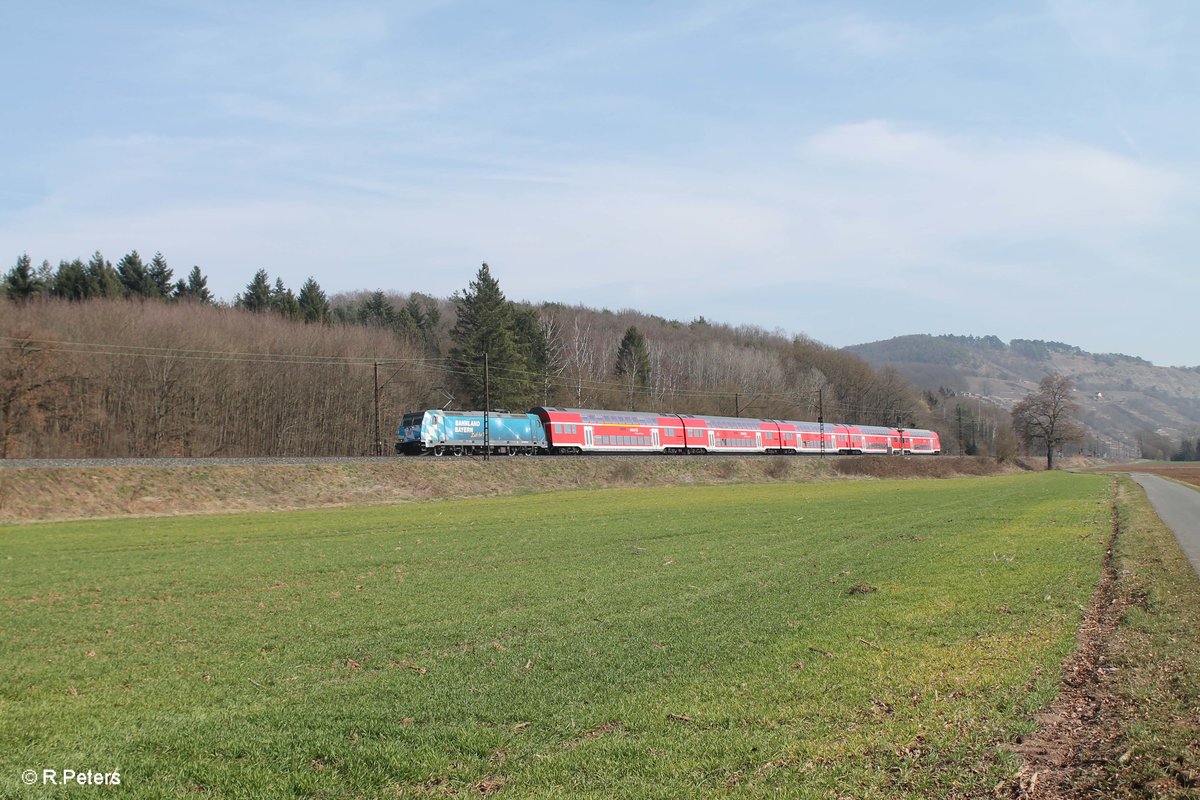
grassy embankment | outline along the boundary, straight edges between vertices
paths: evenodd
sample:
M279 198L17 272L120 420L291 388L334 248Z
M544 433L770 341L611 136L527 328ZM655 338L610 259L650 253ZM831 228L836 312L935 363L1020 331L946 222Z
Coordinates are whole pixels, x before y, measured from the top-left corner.
M4 647L0 651L0 794L19 794L22 769L121 770L123 796L426 796L477 793L516 797L792 796L923 797L988 792L1018 766L1003 746L1031 728L1031 714L1049 701L1097 577L1109 527L1109 482L1104 477L1043 474L948 481L861 481L792 485L603 490L334 511L43 524L0 528Z
M1119 720L1123 733L1113 757L1095 770L1096 790L1107 797L1195 797L1200 795L1200 584L1190 563L1135 484L1126 478L1120 488L1120 523L1122 532L1113 553L1118 576L1116 597L1121 609L1120 623L1107 647L1103 699L1107 712ZM1196 473L1179 475L1167 468L1157 473L1194 483Z
M886 477L942 477L989 474L1018 468L988 459L945 457L884 458L740 457L595 458L497 458L487 463L472 459L390 458L360 462L250 465L197 463L170 467L127 465L46 469L0 465L0 524L11 522L219 513L356 506L613 486L665 486L808 481L843 475Z

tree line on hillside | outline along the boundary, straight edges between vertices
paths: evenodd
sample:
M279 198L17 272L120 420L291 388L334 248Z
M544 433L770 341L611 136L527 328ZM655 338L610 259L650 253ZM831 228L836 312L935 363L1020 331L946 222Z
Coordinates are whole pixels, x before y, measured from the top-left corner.
M5 276L6 293L16 312L3 332L11 357L0 372L0 455L324 455L378 452L383 443L373 424L431 404L519 409L535 405L659 409L682 412L933 427L942 433L944 451L1008 458L1015 453L1017 439L1049 456L1079 432L1068 419L1055 435L1014 416L1007 426L991 405L944 390L919 397L891 368L874 369L857 357L800 336L791 338L752 327L717 326L701 318L687 324L634 313L509 302L485 263L465 289L446 302L416 293L400 298L379 290L330 300L312 277L295 293L260 269L228 308L215 303L197 266L186 281L171 282L172 272L160 252L146 265L134 250L112 267L97 252L89 262L62 262L55 273L46 262L34 273L27 255ZM144 304L149 298L178 302Z
M1185 462L1200 461L1200 436L1193 438L1184 437L1177 448L1170 454L1170 460L1180 462Z
M78 302L93 299L114 298L187 302L221 305L208 288L208 280L199 267L194 265L187 278L172 282L174 273L161 252L157 252L147 265L134 249L121 258L115 267L97 250L87 262L80 259L62 260L55 270L47 259L35 270L29 256L24 253L3 277L4 294L10 301L21 302L43 297ZM407 338L422 342L433 352L439 348L435 337L441 312L436 300L419 294L410 295L406 304L396 308L381 290L370 293L358 302L332 303L315 278L308 277L297 293L286 286L280 277L272 282L267 271L259 268L242 292L234 298L233 307L256 313L272 313L288 319L310 323L345 323L390 329Z
M160 251L146 264L135 250L122 257L115 267L97 250L87 262L80 259L62 260L55 270L47 259L35 270L28 254L21 255L14 266L5 274L3 284L6 297L15 302L43 296L79 301L95 298L134 298L193 301L211 303L213 298L207 287L207 280L198 266L194 266L186 279L173 280L174 273Z
M493 348L498 402L507 406L559 403L666 408L728 414L804 413L877 424L916 424L919 419L941 431L949 452L1007 457L1016 450L1008 413L988 402L943 391L917 397L893 369L867 367L859 360L801 337L792 339L746 327L713 326L701 317L688 324L681 339L683 324L629 312L617 314L557 306L508 303L485 267L467 291L447 302L417 293L402 296L376 291L329 298L311 275L296 293L260 268L230 305L235 309L311 324L360 326L394 334L429 357L457 359L436 368L452 371L441 393L465 398L477 406L484 402L480 377L482 349ZM72 302L118 298L220 306L207 287L207 278L196 265L185 279L173 280L173 272L160 251L146 264L135 249L112 265L98 251L88 260L61 261L56 271L46 260L35 270L27 253L4 276L5 296L18 304L45 297ZM1079 348L1053 341L1015 339L1007 345L995 336L914 335L884 342L890 358L929 361L951 364L969 357L967 349L1006 350L1042 361L1052 353L1086 356ZM1187 459L1189 450L1144 432L1137 437L1144 453ZM478 305L483 322L510 332L471 343L468 327L448 320L469 319ZM707 327L715 337L696 354L696 339L704 339ZM614 317L629 321L627 327L612 329ZM1094 359L1139 359L1109 354ZM593 340L597 334L605 341L598 347Z
M1200 436L1183 436L1178 444L1166 436L1156 431L1142 429L1136 433L1136 440L1139 447L1141 457L1150 460L1186 462L1200 461Z
M385 336L359 325L308 326L269 315L199 304L180 305L108 299L77 305L48 299L4 308L0 332L7 349L0 363L0 457L253 456L316 455L361 455L372 451L374 412L373 368L376 360L389 365L418 364L425 353L396 336ZM440 378L415 368L401 373L379 403L384 420L407 411L405 397L431 394Z
M616 408L790 419L813 419L936 428L950 453L965 450L945 402L928 403L890 368L874 368L858 357L804 337L696 320L686 323L632 312L510 302L485 264L463 290L446 300L378 291L328 298L312 278L296 294L260 269L231 305L216 304L208 295L186 303L179 297L111 290L77 297L54 291L8 296L0 332L9 354L0 368L0 456L351 455L376 451L375 418L380 420L382 446L390 450L391 431L402 412L431 407L480 408L488 398L493 408L521 410L537 405ZM990 418L973 410L974 452L1000 454Z

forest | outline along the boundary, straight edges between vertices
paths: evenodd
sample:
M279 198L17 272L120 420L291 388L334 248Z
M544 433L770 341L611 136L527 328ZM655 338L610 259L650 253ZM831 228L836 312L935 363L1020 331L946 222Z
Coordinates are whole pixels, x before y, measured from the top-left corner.
M525 304L509 302L486 264L451 299L381 290L327 297L312 277L297 295L260 269L231 305L214 301L197 266L187 280L175 281L161 253L145 266L135 252L113 267L101 257L33 269L24 255L5 277L5 299L0 302L0 340L7 351L0 372L0 457L325 456L391 454L396 422L404 412L428 407L479 408L483 402L483 352L488 352L491 406L521 411L534 405L616 408L834 421L940 427L951 451L955 449L944 405L931 414L931 397L922 397L889 368L875 369L857 356L804 337L697 319L684 323L625 310L616 312L555 304Z

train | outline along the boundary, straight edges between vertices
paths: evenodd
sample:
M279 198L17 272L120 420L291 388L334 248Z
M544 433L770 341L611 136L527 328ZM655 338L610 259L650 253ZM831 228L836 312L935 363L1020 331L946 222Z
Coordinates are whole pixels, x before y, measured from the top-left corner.
M583 454L823 454L888 455L940 455L940 438L935 431L911 428L649 412L539 407L526 413L467 411L432 409L402 414L395 443L396 454L441 456L491 453L503 455Z

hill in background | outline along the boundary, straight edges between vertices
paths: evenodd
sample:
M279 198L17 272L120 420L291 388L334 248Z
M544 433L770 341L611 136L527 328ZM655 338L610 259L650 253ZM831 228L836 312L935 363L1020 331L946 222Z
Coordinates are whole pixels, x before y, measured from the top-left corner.
M1138 447L1156 436L1176 441L1200 429L1200 368L1158 367L1143 359L1121 354L1094 354L1061 342L1015 339L1007 343L995 336L918 335L900 337L845 348L872 364L891 366L918 388L945 396L967 397L1008 409L1035 388L1044 375L1057 372L1069 376L1075 383L1082 420L1098 444L1116 457L1138 455Z

